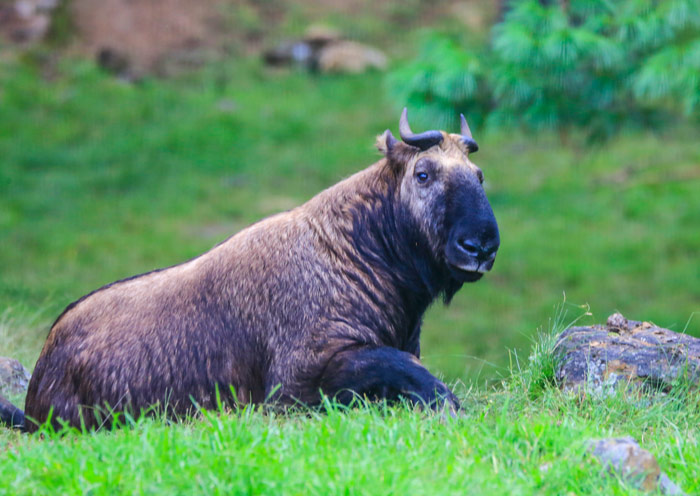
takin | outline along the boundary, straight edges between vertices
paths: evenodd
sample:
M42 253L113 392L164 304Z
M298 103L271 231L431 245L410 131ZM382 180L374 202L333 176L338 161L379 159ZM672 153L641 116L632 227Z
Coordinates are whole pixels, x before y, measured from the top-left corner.
M357 396L373 399L404 400L434 408L459 409L458 400L445 384L432 375L420 362L420 330L423 313L438 296L448 302L464 283L477 281L492 268L500 242L497 223L482 186L484 174L468 157L478 149L463 115L460 135L433 130L414 135L403 111L400 121L400 142L387 130L376 140L383 159L322 192L295 209L259 221L188 262L114 282L71 303L53 324L28 385L24 419L21 411L4 409L0 417L31 432L48 420L93 430L109 420L111 413L125 411L140 415L154 405L164 405L167 414L187 414L195 404L205 408L250 403L318 405L323 393L347 405Z

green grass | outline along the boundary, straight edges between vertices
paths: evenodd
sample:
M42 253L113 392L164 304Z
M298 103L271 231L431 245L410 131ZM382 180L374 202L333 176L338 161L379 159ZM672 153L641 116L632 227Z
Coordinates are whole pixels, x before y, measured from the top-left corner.
M656 457L662 470L689 494L700 492L696 469L700 461L700 395L681 384L668 394L656 397L627 395L621 390L604 398L563 394L553 386L555 334L571 323L564 304L560 306L548 329L539 333L531 355L522 365L516 358L507 378L493 388L455 386L464 408L456 418L408 407L361 403L350 409L326 401L323 410L301 409L284 413L248 407L238 411L202 411L196 417L173 422L159 418L124 419L125 427L85 433L70 428L58 433L44 429L40 435L28 436L6 430L0 434L0 490L0 494L291 494L414 494L535 495L600 494L619 495L640 494L633 482L608 474L587 450L591 439L632 436Z
M661 469L690 495L700 490L696 469L700 461L700 395L671 394L652 401L646 397L630 399L621 392L603 399L565 395L551 387L528 390L534 383L520 378L545 375L537 355L526 366L496 388L460 390L464 409L456 419L403 406L361 405L350 410L327 402L325 411L305 410L283 414L249 408L236 412L205 412L196 418L169 425L165 420L142 419L118 430L87 433L70 432L29 436L4 431L0 438L6 445L0 452L0 494L319 494L484 494L551 495L574 494L639 495L632 483L606 474L599 463L587 453L587 442L595 438L633 436L658 459Z
M663 470L689 493L698 492L698 393L650 402L628 402L621 395L601 400L568 398L550 387L552 363L544 353L526 361L531 345L547 351L552 337L536 340L536 329L550 320L562 298L591 308L578 323L602 322L613 311L700 336L700 322L689 317L700 308L700 194L700 154L696 130L680 128L660 134L628 134L593 150L576 141L565 147L553 136L474 131L482 150L473 158L485 171L489 196L501 228L502 245L495 268L482 282L463 288L450 307L434 306L425 318L422 352L429 369L451 381L463 381L464 413L456 421L403 408L372 407L279 415L249 410L166 427L163 421L146 420L118 431L45 438L0 431L0 494L230 493L301 494L629 494L631 489L618 479L602 477L598 463L584 454L586 438L631 434L658 457ZM254 61L225 62L180 79L127 85L97 72L91 65L69 61L60 66L55 80L45 82L29 64L5 63L0 72L0 355L12 355L32 367L52 321L69 302L114 279L185 261L259 218L301 203L320 190L378 159L373 137L388 127L396 129L400 105L387 100L382 74L336 77L267 71ZM431 125L413 111L411 121L416 130ZM556 316L549 328L561 328Z
M348 77L312 76L302 73L269 72L254 62L222 63L175 81L147 81L133 87L101 74L88 64L70 62L60 66L57 79L47 82L26 65L10 64L0 74L0 311L16 319L23 314L41 314L28 340L27 366L33 365L52 319L70 302L107 282L192 258L256 219L301 203L317 192L378 159L373 137L387 127L396 128L398 109L386 98L381 73ZM700 153L695 130L679 128L662 135L629 134L594 150L577 143L565 148L554 137L475 132L482 149L473 159L485 170L489 197L501 227L502 245L495 268L482 282L464 287L448 309L437 303L426 316L422 348L427 364L450 379L494 378L505 371L509 349L525 350L535 329L549 318L564 293L569 302L589 304L593 314L586 322L600 322L617 309L629 317L700 336L700 320L689 317L700 308L700 215ZM428 126L415 111L414 128Z

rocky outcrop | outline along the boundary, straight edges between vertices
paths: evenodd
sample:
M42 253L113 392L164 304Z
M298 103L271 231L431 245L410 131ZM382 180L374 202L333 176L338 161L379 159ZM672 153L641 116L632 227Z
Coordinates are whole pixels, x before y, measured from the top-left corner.
M19 394L26 391L31 375L27 369L18 361L14 359L6 357L0 357L0 393L5 394Z
M665 495L684 495L683 491L667 477L665 473L661 472L658 462L650 452L640 447L636 440L630 437L616 438L593 440L589 441L589 450L601 463L607 471L617 474L627 483L643 491L654 491L658 489Z
M328 73L362 73L369 69L384 70L387 65L387 57L379 50L370 46L356 42L350 41L339 41L326 47L320 52L318 62L318 67L321 72Z
M682 379L697 383L700 378L700 339L659 327L651 323L628 320L618 313L609 317L606 325L569 328L560 335L555 349L561 359L557 371L557 381L565 390L584 390L591 393L607 394L622 384L664 391L669 390L673 384Z

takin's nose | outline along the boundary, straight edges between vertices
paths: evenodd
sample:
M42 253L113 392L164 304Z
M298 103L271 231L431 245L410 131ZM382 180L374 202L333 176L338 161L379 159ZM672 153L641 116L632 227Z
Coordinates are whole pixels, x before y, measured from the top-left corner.
M459 238L456 244L460 251L469 256L475 259L479 262L486 262L491 261L495 258L499 245L498 243L488 244L484 245L478 241L465 238Z

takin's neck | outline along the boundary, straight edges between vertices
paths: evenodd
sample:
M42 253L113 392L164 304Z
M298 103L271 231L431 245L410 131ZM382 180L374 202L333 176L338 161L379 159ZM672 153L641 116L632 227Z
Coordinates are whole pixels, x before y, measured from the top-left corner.
M383 160L325 191L312 201L324 211L324 215L333 226L354 270L360 271L366 283L362 289L374 303L373 307L386 324L384 329L377 331L387 335L383 339L401 348L418 337L413 335L418 330L422 316L430 304L442 293L447 300L461 287L436 260L428 244L406 208L401 205L398 196L400 180Z

